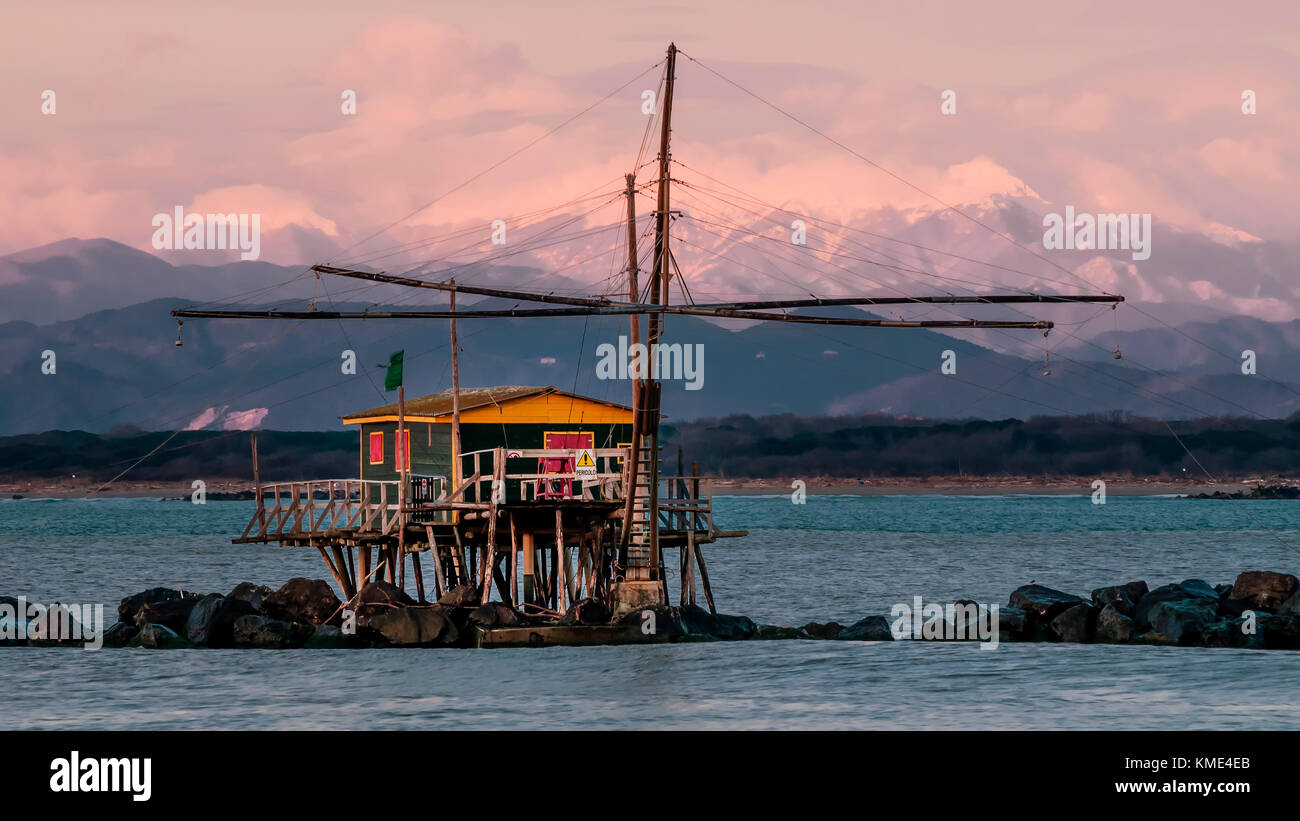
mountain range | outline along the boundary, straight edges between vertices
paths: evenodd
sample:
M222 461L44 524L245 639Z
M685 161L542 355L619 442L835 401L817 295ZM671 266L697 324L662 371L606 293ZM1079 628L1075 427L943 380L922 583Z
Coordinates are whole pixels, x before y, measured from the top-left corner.
M207 302L301 309L305 303L342 310L436 304L442 295L383 290L383 302L348 301L356 289L347 281L319 282L304 269L257 262L178 266L111 240L67 240L0 259L0 368L7 401L0 403L0 435L65 428L104 432L125 424L153 430L188 428L332 430L342 414L387 403L378 366L396 349L406 350L408 396L449 388L448 328L446 321L327 321L189 320L180 329L184 345L175 345L178 327L170 309ZM1140 303L1143 326L1111 319L1109 308L1076 307L1081 325L1065 325L1066 308L1050 307L1059 330L1045 340L1038 331L1000 331L979 335L766 323L720 323L684 316L668 317L665 341L703 346L702 389L688 391L682 381L665 381L665 412L674 419L789 413L809 415L883 412L925 418L1001 418L1119 411L1167 419L1224 415L1284 417L1300 409L1300 321L1271 322L1199 305L1182 310L1168 303ZM596 378L597 347L628 332L625 316L460 321L461 385L547 384L614 401L628 401L627 383ZM475 281L511 283L538 277L537 267L495 267ZM582 293L581 281L552 276L545 288ZM1254 350L1257 374L1242 374L1240 354ZM815 315L864 316L855 308L806 310ZM698 288L704 293L719 272L702 269ZM347 350L356 353L356 375L342 372ZM512 307L515 303L485 298L473 308ZM940 373L947 350L957 372ZM809 281L808 291L833 293Z

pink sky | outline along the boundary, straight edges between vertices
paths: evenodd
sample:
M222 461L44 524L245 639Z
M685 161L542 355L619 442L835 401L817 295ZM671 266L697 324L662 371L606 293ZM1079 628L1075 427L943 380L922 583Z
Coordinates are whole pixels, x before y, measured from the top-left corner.
M230 3L201 7L156 3L49 3L8 10L1 63L0 253L72 237L107 237L150 251L151 215L174 208L261 213L264 260L293 264L320 260L382 228L526 143L660 59L668 40L947 201L978 204L997 194L1034 194L1054 208L1151 213L1159 223L1220 238L1294 243L1300 142L1300 14L1295 3L1098 3L1084 4L974 3L721 3L619 7L606 3ZM852 220L881 208L933 209L934 203L798 127L683 59L679 62L674 158L767 200L830 219ZM482 224L563 202L600 186L613 187L632 164L646 119L640 112L640 93L658 82L654 71L580 121L365 247ZM1210 302L1227 286L1206 281L1187 292ZM339 112L344 88L358 93L357 116ZM956 91L958 115L940 114L940 93ZM41 115L41 92L57 93L57 115ZM1241 92L1257 94L1258 114L1242 115Z

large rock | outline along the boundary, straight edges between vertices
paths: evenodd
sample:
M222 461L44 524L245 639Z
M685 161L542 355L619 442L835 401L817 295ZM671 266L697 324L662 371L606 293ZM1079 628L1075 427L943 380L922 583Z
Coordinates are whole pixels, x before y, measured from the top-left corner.
M608 608L602 601L592 598L583 598L571 605L560 620L560 624L567 625L603 625L611 623L612 615Z
M1262 614L1257 617L1257 633L1263 636L1263 643L1266 649L1285 650L1300 650L1300 619L1288 616Z
M1215 620L1217 613L1217 603L1208 603L1202 599L1186 599L1182 600L1156 602L1147 613L1147 617L1151 631L1166 636L1179 645L1199 644L1202 634Z
M1067 608L1054 618L1051 623L1051 627L1059 641L1075 643L1087 643L1093 640L1097 615L1097 610L1092 604L1084 602Z
M438 604L447 607L477 607L480 603L480 591L475 585L465 584L451 588L440 597Z
M1123 585L1110 586L1094 589L1091 594L1091 599L1100 610L1111 604L1121 615L1130 616L1137 603L1149 590L1147 583L1144 581L1128 582Z
M261 611L272 620L306 623L314 625L338 622L342 604L325 580L297 577L290 580L278 590L263 597Z
M482 628L511 627L522 625L523 621L516 610L500 602L490 602L477 608L470 613L468 619L469 623ZM579 602L569 609L571 614L578 606ZM585 622L573 621L564 623L591 623ZM606 609L604 615L609 616ZM570 615L566 614L566 620Z
M264 598L274 592L270 587L263 585L257 585L246 581L240 583L227 595L228 599L245 601L256 610L260 610Z
M1300 588L1300 582L1295 575L1266 571L1248 571L1240 574L1235 581L1231 592L1225 604L1225 611L1237 615L1247 610L1261 611L1267 613L1276 613Z
M363 587L356 598L356 605L355 610L358 615L374 615L393 609L415 605L415 600L395 585L383 580L369 582Z
M138 623L136 617L140 609L148 604L154 604L170 600L183 598L181 591L162 587L155 587L124 598L120 602L118 610L118 620L124 623L133 624Z
M1097 616L1095 628L1095 641L1101 643L1119 644L1131 642L1137 634L1136 624L1130 617L1123 613L1112 603L1105 606Z
M893 641L894 637L891 631L889 621L885 616L873 615L864 618L840 631L837 636L837 640L860 641Z
M1081 597L1036 584L1021 586L1011 594L1009 601L1010 606L1018 608L1024 612L1028 621L1046 625L1067 609L1085 601Z
M682 626L687 634L701 635L723 640L743 640L755 633L759 627L747 617L722 614L713 614L697 605L688 604L677 609Z
M165 626L179 635L184 635L190 614L202 597L188 594L182 598L176 598L147 603L140 607L135 616L135 623L139 626L149 623Z
M813 639L832 640L836 639L845 626L833 621L832 621L824 624L816 622L811 622L805 625L801 628L802 632Z
M369 616L358 617L358 628L371 638L387 646L396 647L444 646L455 644L459 637L458 631L443 606L420 606L395 609Z
M121 648L127 646L132 639L139 633L140 628L132 624L123 623L119 621L110 626L105 632L103 642L105 647Z
M1264 637L1258 629L1251 634L1242 629L1248 620L1241 617L1221 619L1206 628L1202 635L1202 642L1206 647L1223 648L1264 649Z
M230 647L234 645L234 621L243 616L257 614L254 606L247 600L224 597L219 594L211 594L200 599L193 607L189 614L184 635L191 641L199 645L217 648Z
M1189 579L1176 584L1165 585L1154 589L1142 596L1130 614L1141 631L1147 631L1150 627L1149 613L1154 606L1162 602L1191 602L1197 605L1212 604L1217 612L1219 597L1215 590L1202 580Z
M191 643L166 626L146 623L140 627L138 633L127 643L128 647L152 649L179 649L193 647Z
M233 626L233 644L238 647L266 649L285 649L301 647L314 632L314 627L302 623L296 624L259 615L244 615L235 620Z
M643 607L627 612L619 619L619 623L625 625L639 625L644 632L672 638L680 638L686 634L686 630L678 608L666 605L657 605L649 607Z
M1024 636L1027 623L1025 611L1017 607L1009 605L999 607L998 617L999 641L1010 641L1021 640Z

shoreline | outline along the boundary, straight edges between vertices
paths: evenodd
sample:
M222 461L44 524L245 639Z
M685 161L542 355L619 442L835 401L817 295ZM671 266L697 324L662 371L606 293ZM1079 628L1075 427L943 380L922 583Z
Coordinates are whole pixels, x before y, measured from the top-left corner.
M1003 495L1091 495L1094 477L926 477L857 479L804 478L807 495L850 495L865 496L910 495L984 496ZM0 499L56 499L189 498L194 491L189 482L149 481L120 481L97 493L99 484L80 480L42 479L0 481ZM1220 491L1227 493L1247 491L1259 484L1259 480L1214 483L1207 480L1119 477L1101 479L1105 479L1107 496L1148 496L1190 494ZM792 478L713 479L713 496L790 495L794 490ZM205 490L211 501L219 501L218 495L252 492L253 484L248 480L217 479L208 481Z

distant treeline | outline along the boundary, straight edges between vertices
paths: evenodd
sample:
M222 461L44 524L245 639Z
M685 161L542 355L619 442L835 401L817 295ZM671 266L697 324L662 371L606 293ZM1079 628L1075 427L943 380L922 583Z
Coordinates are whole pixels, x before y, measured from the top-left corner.
M1203 476L1195 460L1219 478L1300 473L1300 416L1278 421L1218 418L1170 423L1121 415L939 422L874 415L855 417L735 416L666 425L663 455L669 470L674 470L679 445L687 463L698 460L704 473L734 478L823 477L838 478L1037 475L1058 476L1132 475L1146 477ZM179 481L201 476L228 479L251 479L250 435L243 432L183 432L176 435L121 429L102 435L76 431L0 437L0 477L111 479L139 461L125 478L140 481ZM262 477L276 480L355 477L359 468L356 432L259 432L259 458Z
M1216 477L1293 474L1300 470L1300 413L1280 422L1235 418L1212 418L1172 423L1114 414L1073 417L1035 417L1027 420L959 421L911 420L884 415L852 417L736 416L677 424L672 428L664 458L674 461L680 445L687 460L700 461L703 472L735 478L817 476L849 478L951 476L1088 476L1122 474L1147 477L1204 476L1188 452Z
M251 479L252 471L250 436L247 432L187 431L173 436L170 432L143 432L126 428L101 435L79 431L58 431L0 438L0 476L11 478L65 478L73 475L98 481L112 479L139 461L123 479L138 481L188 481L194 478ZM356 477L359 467L356 431L322 432L259 431L259 466L263 478L277 480Z

